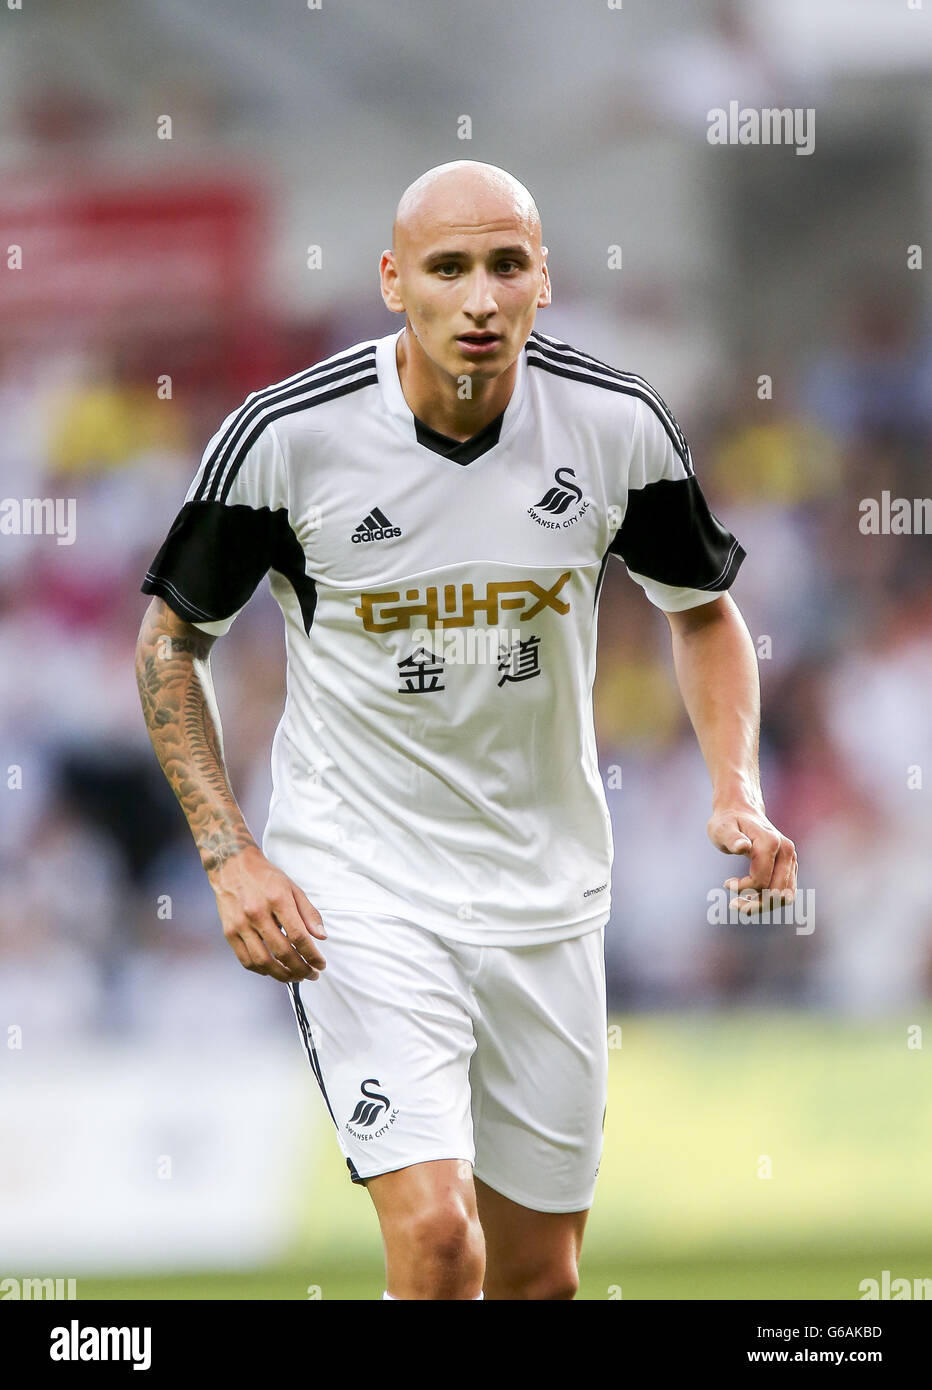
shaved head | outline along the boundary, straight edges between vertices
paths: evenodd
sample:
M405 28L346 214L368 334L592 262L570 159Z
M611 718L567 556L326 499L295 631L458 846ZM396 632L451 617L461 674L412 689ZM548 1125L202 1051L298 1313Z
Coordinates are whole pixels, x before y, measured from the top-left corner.
M511 174L497 166L470 160L459 160L439 165L425 172L404 191L396 209L392 232L392 246L396 254L402 253L415 230L422 235L428 230L457 229L470 225L507 221L522 228L539 249L541 241L541 224L537 207L527 188Z
M403 192L394 217L392 248L382 252L380 274L383 301L392 312L405 315L405 327L396 344L396 361L405 398L417 418L446 434L466 439L503 411L515 384L519 355L533 327L536 310L550 303L551 289L537 206L527 189L506 170L480 162L460 159L428 170Z

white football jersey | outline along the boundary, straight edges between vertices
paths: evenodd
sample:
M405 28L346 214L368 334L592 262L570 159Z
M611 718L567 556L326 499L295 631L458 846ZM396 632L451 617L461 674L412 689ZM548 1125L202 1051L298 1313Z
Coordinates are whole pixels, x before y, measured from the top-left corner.
M223 634L266 573L287 625L287 699L272 747L273 794L262 844L267 857L301 886L318 910L360 908L409 920L454 939L479 944L535 944L587 932L608 920L613 851L610 819L598 766L591 702L600 586L609 555L618 555L655 605L672 612L710 601L729 588L745 552L709 509L696 480L686 440L664 402L648 383L535 330L519 356L515 390L502 415L465 444L446 439L415 418L403 395L396 362L397 334L357 345L246 399L211 439L181 510L142 587L206 633Z

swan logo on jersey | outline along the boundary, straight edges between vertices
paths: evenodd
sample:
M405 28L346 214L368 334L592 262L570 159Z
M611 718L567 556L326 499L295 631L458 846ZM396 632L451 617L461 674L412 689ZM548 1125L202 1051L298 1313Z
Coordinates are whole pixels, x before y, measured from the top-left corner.
M591 498L584 498L581 490L575 481L575 473L572 468L562 467L555 470L554 477L556 485L548 489L544 495L535 505L528 508L528 513L538 524L551 529L559 529L573 524L585 514L589 507ZM560 521L551 518L563 517L569 507L575 503L576 509L573 514Z
M353 1137L366 1141L379 1137L393 1124L399 1112L397 1108L393 1109L389 1097L377 1089L381 1084L377 1078L368 1078L361 1083L360 1091L363 1098L359 1101L345 1127ZM372 1128L381 1120L379 1128Z
M477 597L472 583L406 588L403 602L400 590L360 593L360 605L354 609L367 631L386 632L410 628L412 617L423 619L421 626L431 629L439 625L445 628L475 627L479 613L479 625L498 626L500 609L508 609L518 620L528 620L549 607L562 616L570 612L570 604L556 596L571 577L571 572L566 571L548 589L533 579L493 581L487 583L484 597Z

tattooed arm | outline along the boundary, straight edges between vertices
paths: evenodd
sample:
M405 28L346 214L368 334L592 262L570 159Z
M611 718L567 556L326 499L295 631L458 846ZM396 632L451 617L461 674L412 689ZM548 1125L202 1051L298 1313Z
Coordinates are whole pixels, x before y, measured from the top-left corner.
M136 673L145 720L158 760L183 810L215 896L225 936L244 968L285 981L316 979L325 962L313 938L326 939L320 916L300 888L267 860L251 834L232 791L223 758L222 736L208 658L215 639L179 617L161 598L153 599L146 613L136 646Z

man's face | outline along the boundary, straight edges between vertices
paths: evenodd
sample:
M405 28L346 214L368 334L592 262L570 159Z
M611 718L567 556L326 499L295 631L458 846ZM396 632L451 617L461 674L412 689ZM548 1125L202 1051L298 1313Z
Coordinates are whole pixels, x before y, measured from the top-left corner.
M397 236L394 251L383 254L381 269L383 296L390 310L405 313L421 349L436 366L454 378L493 379L514 363L532 329L537 309L551 302L545 248L541 247L539 228L501 197L475 195L471 198L449 199L446 209L435 202L407 220Z

